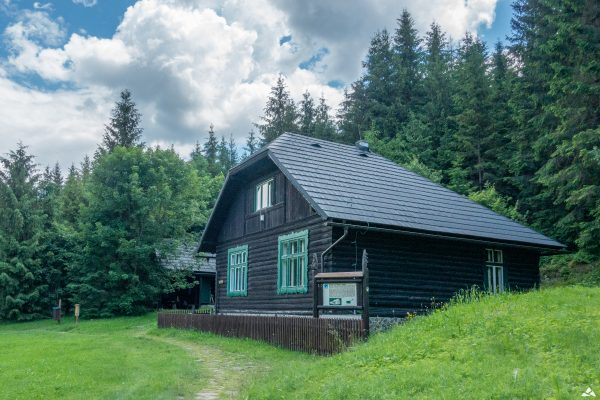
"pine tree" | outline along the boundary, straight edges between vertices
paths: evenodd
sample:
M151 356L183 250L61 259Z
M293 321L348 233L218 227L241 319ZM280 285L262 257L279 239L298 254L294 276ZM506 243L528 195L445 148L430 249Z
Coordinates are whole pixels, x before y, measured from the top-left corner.
M141 115L137 109L135 104L132 99L131 92L125 88L120 95L120 99L112 110L109 124L105 125L105 132L103 138L103 143L101 150L106 152L110 152L117 146L131 147L144 145L140 141L143 130L140 126L141 120Z
M239 162L239 158L237 148L237 146L234 139L233 134L230 134L228 145L229 160L230 168L234 166Z
M548 31L553 32L546 42L540 43L539 54L551 70L552 76L548 84L550 97L542 110L553 115L556 126L550 133L540 137L535 145L539 148L546 148L551 154L537 174L537 181L543 186L544 204L550 203L546 212L538 215L559 239L571 244L576 244L582 254L600 258L600 49L598 42L600 27L598 20L600 8L597 2L589 0L578 2L548 0L543 2L541 18Z
M399 126L408 121L410 113L417 113L423 102L421 69L422 57L422 51L420 47L421 41L418 36L413 19L409 12L405 9L398 21L398 27L395 32L393 42L394 78L395 90L394 115Z
M315 114L316 112L313 98L309 92L306 90L299 105L299 130L301 134L309 136L315 136Z
M277 80L276 85L271 88L271 92L264 110L264 115L260 118L264 123L255 124L263 139L263 143L269 143L285 132L298 132L297 121L298 117L295 105L285 84L285 80L281 74Z
M0 157L0 319L27 320L41 317L46 313L49 299L47 283L40 258L41 250L41 235L45 221L42 205L40 204L38 189L39 177L33 155L28 154L24 145L19 143L17 149L8 153L7 157Z
M221 139L217 147L218 155L218 163L222 174L226 175L228 171L231 167L230 153L228 144L224 136L221 136Z
M351 86L351 91L344 90L344 98L337 113L339 138L342 142L349 143L354 143L361 138L361 134L369 128L368 123L368 101L365 93L364 82L361 80L354 82Z
M315 113L314 132L314 136L320 138L327 140L331 140L335 138L336 130L334 122L331 118L329 114L330 112L330 108L325 99L323 95L319 99L319 103L316 108Z
M362 78L362 83L359 87L364 88L364 94L366 98L367 115L368 119L366 125L368 128L372 127L378 134L384 137L393 137L396 133L398 124L395 118L393 108L396 96L396 86L394 82L394 73L393 56L389 36L387 30L383 30L373 35L366 59L363 63L365 73ZM355 90L355 93L360 93Z
M548 109L549 104L553 101L549 86L553 73L551 67L553 56L549 58L541 49L555 34L546 17L555 11L548 8L545 0L518 0L513 3L513 16L511 20L510 52L516 68L518 77L514 83L514 88L510 101L516 126L511 135L511 141L514 151L510 161L512 175L511 182L518 194L518 200L524 208L531 211L530 215L537 215L539 221L548 221L548 226L537 225L548 230L556 223L551 199L542 192L542 187L534 179L534 175L550 157L552 152L550 144L544 142L547 132L555 131L557 124L556 118Z
M84 198L82 177L74 165L71 165L68 172L61 195L59 209L60 221L74 229L76 229L80 219L81 210L84 205Z
M428 135L430 139L433 160L425 163L431 167L446 171L451 167L451 147L453 143L452 134L452 98L451 67L452 57L448 42L445 35L438 24L432 23L426 35L424 62L425 75L423 79L423 91L424 105L422 109L423 121L427 125Z
M81 164L81 178L83 182L87 181L90 175L92 168L91 160L90 159L88 155L86 154L82 163Z
M513 181L510 176L510 161L516 150L511 140L512 133L516 128L510 103L515 75L509 67L509 62L503 46L501 42L497 42L491 58L491 103L493 108L492 121L490 128L490 141L493 145L489 147L487 157L496 160L488 169L488 174L494 183L494 190L498 191L501 196L507 195L513 198L517 197L517 190L513 185Z
M489 170L495 160L491 157L490 150L495 147L491 142L492 137L490 133L491 121L490 83L486 71L486 53L485 44L468 33L461 43L455 79L460 83L454 97L458 113L455 117L457 128L454 137L455 146L454 150L455 160L460 160L459 164L455 164L453 168L459 168L464 170L468 178L467 182L451 181L452 188L477 187L480 191L490 179Z
M218 149L219 143L216 137L214 130L214 125L211 124L209 128L208 134L208 138L203 147L204 153L205 158L207 163L207 170L210 175L215 176L221 172L220 167L218 164L219 151Z
M248 134L248 136L246 142L245 153L245 157L251 156L253 154L258 150L260 144L260 140L257 138L253 129L251 129Z

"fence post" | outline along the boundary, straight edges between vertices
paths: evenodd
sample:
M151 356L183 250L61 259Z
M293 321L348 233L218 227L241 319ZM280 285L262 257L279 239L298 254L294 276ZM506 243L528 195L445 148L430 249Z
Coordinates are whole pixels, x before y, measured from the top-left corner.
M363 249L362 261L363 281L362 285L363 293L362 292L363 300L362 325L365 339L369 336L370 331L369 308L369 278L368 259L368 255L366 249Z
M319 263L317 254L315 252L313 255L312 265L313 275L313 317L315 318L319 318L318 303L318 286L316 276L318 272L318 267Z

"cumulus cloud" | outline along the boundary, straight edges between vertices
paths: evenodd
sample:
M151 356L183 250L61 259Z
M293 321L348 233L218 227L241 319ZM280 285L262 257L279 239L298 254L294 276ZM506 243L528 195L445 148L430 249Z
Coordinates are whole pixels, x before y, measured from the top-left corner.
M142 0L127 9L113 36L106 38L94 37L81 32L66 37L65 21L50 18L48 10L39 9L22 13L3 33L10 48L10 56L4 61L5 71L0 74L0 106L10 130L36 146L54 142L56 158L83 154L100 140L103 125L120 90L129 88L142 112L146 143L166 145L174 143L177 149L185 151L198 140L204 140L209 124L214 124L219 135L233 133L240 143L262 111L270 88L282 72L296 101L306 89L316 97L324 95L331 106L336 107L342 96L341 82L348 84L358 77L362 60L373 32L384 27L392 30L404 6L412 12L418 27L423 33L434 18L455 38L493 20L496 0L431 0L426 7L413 7L416 1L327 1L257 0L249 3L238 0L206 1L202 3L182 0ZM15 71L22 74L35 74L66 89L50 92L39 91L21 86L9 79ZM25 118L28 104L36 118ZM13 105L8 100L11 96L20 100ZM9 145L7 138L3 136L1 146ZM64 151L78 146L80 151Z
M85 7L92 7L96 5L97 4L97 0L72 0L74 4L81 5Z

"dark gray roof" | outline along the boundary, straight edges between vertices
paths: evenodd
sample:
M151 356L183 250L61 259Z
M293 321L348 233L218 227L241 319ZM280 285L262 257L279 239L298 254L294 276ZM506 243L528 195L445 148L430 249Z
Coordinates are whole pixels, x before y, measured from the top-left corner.
M403 168L383 157L372 153L362 153L354 146L330 142L296 134L286 133L271 143L258 154L233 169L230 174L241 170L255 158L267 155L282 171L324 219L390 227L403 230L515 243L553 248L563 248L563 245L533 230L496 213L470 199Z
M183 243L174 249L174 251L170 254L161 256L159 255L161 264L164 268L171 269L180 269L191 270L195 272L212 273L216 273L216 266L215 255L210 253L196 253L196 246L190 243Z

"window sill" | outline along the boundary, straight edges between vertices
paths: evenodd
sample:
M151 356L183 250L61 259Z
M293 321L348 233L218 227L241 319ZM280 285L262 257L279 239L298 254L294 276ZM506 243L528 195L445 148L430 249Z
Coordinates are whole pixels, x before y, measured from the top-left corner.
M283 206L283 202L282 202L275 204L268 207L257 210L252 212L247 215L247 218L254 217L261 214L262 213L266 212L279 208Z
M282 295L289 294L306 294L308 291L308 287L295 287L293 288L278 288L277 293L278 294Z
M247 291L243 291L245 292L229 292L227 293L227 297L247 297Z

